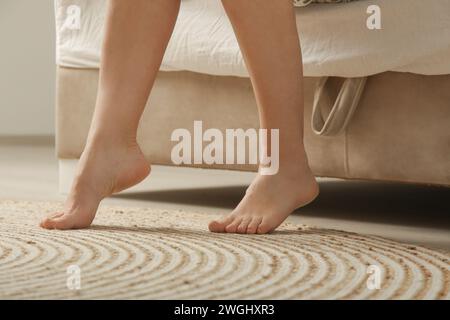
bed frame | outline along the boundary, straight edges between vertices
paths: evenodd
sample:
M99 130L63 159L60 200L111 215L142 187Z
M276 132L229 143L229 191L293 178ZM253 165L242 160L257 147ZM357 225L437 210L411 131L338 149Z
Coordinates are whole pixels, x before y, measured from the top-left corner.
M312 169L316 176L351 179L377 180L450 186L450 75L428 76L405 73L387 72L368 77L360 102L349 124L341 134L329 137L319 136L313 133L310 122L314 95L318 78L305 78L305 143ZM187 72L160 72L148 101L138 132L138 140L146 156L152 164L173 165L170 156L172 147L176 144L170 138L173 130L179 128L192 129L194 120L202 120L205 128L217 128L223 130L227 128L258 128L258 119L255 99L249 78L217 76ZM94 108L98 81L98 69L74 69L57 67L57 155L60 160L61 190L67 190L72 177L73 166L83 150ZM255 165L195 165L196 168L255 171Z

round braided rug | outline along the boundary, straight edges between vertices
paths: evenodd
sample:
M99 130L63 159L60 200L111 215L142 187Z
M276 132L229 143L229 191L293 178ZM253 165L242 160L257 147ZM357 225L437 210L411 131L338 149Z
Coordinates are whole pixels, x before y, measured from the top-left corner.
M207 231L207 223L212 217L197 213L157 210L149 208L122 208L102 207L91 229L62 231L40 229L37 224L42 216L60 208L60 204L56 203L0 201L0 298L9 299L258 299L450 299L450 254L421 247L408 245L377 237L339 231L310 228L285 223L276 233L268 235L242 235L214 234ZM380 289L369 288L367 284L371 264L380 270ZM74 274L78 277L80 288L71 286ZM71 273L74 265L78 273Z

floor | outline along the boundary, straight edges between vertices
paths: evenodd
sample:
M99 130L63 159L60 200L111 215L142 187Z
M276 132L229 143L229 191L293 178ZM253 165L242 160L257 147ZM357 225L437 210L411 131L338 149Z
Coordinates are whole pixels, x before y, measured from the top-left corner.
M315 202L296 212L288 219L292 222L323 228L337 229L381 236L399 241L440 249L450 250L450 188L415 185L353 181L345 181L334 179L319 179L321 194ZM181 171L177 168L158 167L153 170L153 178L132 190L107 199L103 202L110 205L131 206L149 206L168 209L173 208L208 213L227 213L238 203L252 177L251 173L226 172L226 176L222 173L208 170L207 179L198 179L195 169ZM0 139L0 200L26 200L63 201L65 196L59 193L58 182L58 163L53 145L47 140L29 142L20 140Z

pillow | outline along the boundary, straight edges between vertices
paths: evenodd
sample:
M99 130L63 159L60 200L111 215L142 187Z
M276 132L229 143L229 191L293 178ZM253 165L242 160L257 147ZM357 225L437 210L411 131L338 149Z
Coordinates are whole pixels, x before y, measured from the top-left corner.
M293 0L294 4L294 6L299 7L301 7L309 5L311 3L339 3L355 1L356 0Z

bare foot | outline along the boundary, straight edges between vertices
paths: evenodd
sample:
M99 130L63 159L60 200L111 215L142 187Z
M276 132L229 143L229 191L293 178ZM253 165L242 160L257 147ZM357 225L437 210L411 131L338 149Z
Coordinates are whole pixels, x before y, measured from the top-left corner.
M319 187L312 173L307 165L302 167L297 165L290 169L282 171L275 175L263 175L259 174L248 188L244 197L238 205L230 214L219 220L210 222L209 226L209 230L213 232L242 233L253 234L257 233L262 234L268 233L274 230L296 209L306 205L315 199L319 192Z
M88 227L93 221L100 202L103 198L132 186L143 180L150 172L150 166L144 157L137 143L120 143L116 141L102 141L97 139L97 141L90 143L82 154L78 168L78 173L74 181L69 195L65 203L63 211L54 213L41 221L40 226L47 229L76 229Z

